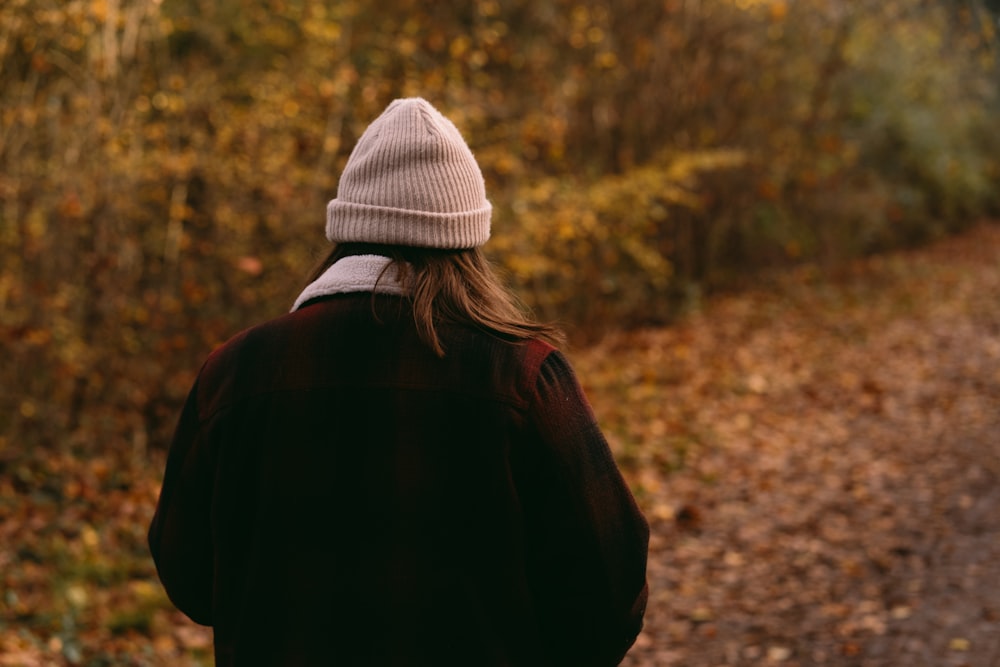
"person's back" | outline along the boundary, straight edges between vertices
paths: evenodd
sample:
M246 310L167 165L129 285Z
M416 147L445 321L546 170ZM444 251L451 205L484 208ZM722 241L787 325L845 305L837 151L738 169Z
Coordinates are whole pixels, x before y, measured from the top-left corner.
M345 179L359 177L357 162L383 148L361 140L344 173L338 199L331 202L327 236L340 245L287 315L245 331L212 354L199 374L175 434L149 544L165 587L173 602L195 621L214 626L217 665L610 665L618 663L639 632L644 608L647 527L617 469L568 362L548 341L547 328L518 321L495 303L477 246L488 236L489 203L459 220L460 234L448 235L449 212L430 217L447 231L423 235L395 219L384 233L356 210L360 203L345 199ZM392 104L380 120L410 127L447 122L421 99ZM400 249L392 225L405 226L406 240L434 241L434 251ZM363 248L368 255L349 250L356 243L376 244Z

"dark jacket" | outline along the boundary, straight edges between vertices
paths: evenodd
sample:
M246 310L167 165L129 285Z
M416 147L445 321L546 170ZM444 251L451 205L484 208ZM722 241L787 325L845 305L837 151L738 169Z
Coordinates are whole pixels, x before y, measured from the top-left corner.
M645 579L648 528L620 474L572 370L561 353L541 341L514 343L464 326L443 329L447 355L439 359L418 338L405 300L379 294L375 317L372 294L330 296L238 335L209 356L188 398L169 453L161 495L148 539L163 586L176 606L198 623L214 626L216 665L468 665L617 665L641 629L647 593Z

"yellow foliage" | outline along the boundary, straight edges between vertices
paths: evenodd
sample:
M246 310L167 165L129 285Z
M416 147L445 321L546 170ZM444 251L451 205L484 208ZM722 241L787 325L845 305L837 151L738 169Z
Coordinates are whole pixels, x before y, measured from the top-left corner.
M557 178L541 179L514 193L511 225L505 226L494 251L540 308L586 320L591 316L579 311L585 308L601 317L622 315L641 307L656 309L666 303L673 279L671 210L697 209L702 205L697 185L700 174L739 167L746 163L746 156L736 149L677 154L619 175L607 176L591 183L574 185ZM592 297L599 294L610 299L606 310L596 306ZM537 285L545 285L544 295L536 292Z

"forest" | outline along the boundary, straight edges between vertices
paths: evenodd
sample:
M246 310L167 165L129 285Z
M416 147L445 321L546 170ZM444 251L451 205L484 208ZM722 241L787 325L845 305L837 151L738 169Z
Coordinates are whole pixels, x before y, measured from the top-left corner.
M177 618L157 583L144 543L166 448L183 400L205 355L242 328L287 311L315 261L325 253L324 213L352 147L366 126L395 97L422 96L455 121L481 164L494 210L489 257L536 315L564 326L594 406L645 509L668 522L698 522L703 510L656 499L710 438L696 435L698 397L677 404L690 411L663 416L677 378L662 366L682 362L656 347L694 344L670 342L721 299L796 291L786 280L817 286L862 274L901 291L893 259L969 234L1000 213L1000 6L981 0L440 0L4 0L0 5L0 488L0 665L210 664L210 634ZM853 281L816 300L833 311L852 299ZM685 616L699 633L712 623L697 603ZM638 648L666 665L658 640L645 638ZM872 400L883 395L856 378L846 384ZM789 346L793 354L809 355L808 336ZM925 277L952 273L933 258ZM756 379L743 387L749 396L767 393ZM774 658L806 655L782 644ZM753 653L720 664L753 664ZM907 291L900 299L921 303L925 296Z

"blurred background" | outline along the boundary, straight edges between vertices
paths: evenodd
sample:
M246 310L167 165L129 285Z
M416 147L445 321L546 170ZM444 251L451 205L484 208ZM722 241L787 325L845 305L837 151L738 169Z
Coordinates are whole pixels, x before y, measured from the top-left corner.
M424 96L459 124L481 164L496 211L490 251L540 317L562 320L579 337L601 329L668 321L707 291L741 283L763 268L807 260L830 262L946 234L1000 206L1000 80L996 16L984 2L916 0L704 0L384 2L285 0L6 0L0 13L0 333L7 355L0 371L0 438L40 444L116 440L162 443L193 373L208 350L244 326L285 311L323 247L324 204L335 195L338 175L359 134L395 96Z
M324 248L324 204L335 195L338 175L363 128L396 96L424 96L457 123L481 164L495 212L489 253L538 316L564 323L574 344L585 345L615 331L667 324L699 308L704 296L750 285L763 273L785 266L836 267L852 259L948 236L1000 210L1000 73L996 0L612 0L379 0L4 0L0 5L0 471L4 493L31 497L47 511L3 504L4 518L29 531L57 507L66 530L40 545L6 553L2 560L20 562L18 581L6 580L7 625L28 621L61 627L55 653L71 661L81 656L71 611L86 607L96 580L128 582L129 603L105 614L110 628L147 630L163 600L150 578L142 539L161 459L181 403L205 354L238 330L286 311ZM40 621L27 592L53 560L74 564L60 585L61 598ZM115 538L73 527L112 499L135 520ZM98 545L125 555L106 563L92 553ZM45 451L44 463L26 456Z

